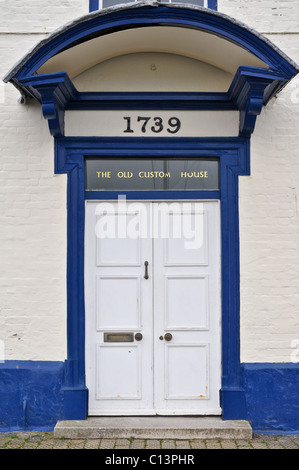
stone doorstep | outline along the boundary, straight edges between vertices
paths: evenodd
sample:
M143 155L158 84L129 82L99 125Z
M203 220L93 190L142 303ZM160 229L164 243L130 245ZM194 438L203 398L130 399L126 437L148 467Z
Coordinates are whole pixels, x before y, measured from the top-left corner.
M81 439L120 438L159 439L247 439L252 440L252 429L248 421L240 420L235 420L226 421L219 417L163 417L159 416L151 417L119 417L112 416L108 417L89 417L85 420L75 420L59 421L54 428L54 438Z

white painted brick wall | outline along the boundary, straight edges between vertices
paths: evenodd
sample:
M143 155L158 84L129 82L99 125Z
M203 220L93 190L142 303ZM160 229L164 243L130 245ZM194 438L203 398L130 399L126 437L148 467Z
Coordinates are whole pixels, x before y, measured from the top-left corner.
M218 0L218 11L219 11L239 20L240 21L262 33L282 33L299 32L299 23L298 19L299 13L299 0Z
M66 356L66 175L53 176L53 140L38 105L20 105L17 101L19 94L12 85L0 84L0 330L0 340L4 341L5 359L64 360ZM292 341L299 339L299 187L299 90L299 79L295 79L263 112L258 119L251 150L252 173L250 177L242 177L240 183L241 293L241 356L243 361L270 362L291 361ZM88 12L88 1L0 0L0 71L2 77L18 59L48 32L72 19ZM298 35L298 1L219 0L219 10L237 18L264 33L295 61L299 62Z
M66 213L66 186L65 176L59 177L53 175L53 141L49 134L47 123L41 115L40 105L23 106L17 103L18 94L10 87L5 93L5 102L1 105L0 164L0 256L1 260L0 273L0 339L5 342L5 359L60 360L65 359L66 343L65 311L66 299L65 287Z
M25 106L17 102L18 94L12 86L6 86L5 91L5 100L1 107L0 150L0 300L0 338L4 343L5 359L64 360L66 352L66 324L65 307L66 303L65 282L66 218L66 177L53 176L53 141L49 134L47 123L42 117L40 106L36 104Z
M279 95L276 99L272 100L259 116L251 144L251 177L241 177L240 186L240 226L241 248L241 342L242 361L247 362L291 362L294 355L299 359L298 351L299 341L299 167L299 77L297 76ZM275 43L299 64L298 35L294 38L288 35L274 35Z
M18 103L19 93L11 84L5 85L1 80L0 85L0 283L0 339L5 359L32 360L65 360L66 354L66 175L54 176L54 157L53 141L38 104L22 105ZM30 0L26 2L7 0L0 0L0 73L1 77L37 42L43 38L45 32L55 29L66 21L89 11L87 7L83 12L82 4L87 2L56 1L52 2ZM81 8L71 7L74 3Z
M16 33L29 33L33 34L40 33L48 33L54 30L58 27L76 18L89 12L89 0L52 0L48 1L42 0L0 0L0 32Z
M240 239L241 261L241 361L246 362L290 362L295 358L299 359L298 349L299 345L299 170L299 77L296 77L275 100L271 102L258 118L251 144L251 177L240 177ZM218 10L243 22L263 34L299 64L299 0L218 0Z

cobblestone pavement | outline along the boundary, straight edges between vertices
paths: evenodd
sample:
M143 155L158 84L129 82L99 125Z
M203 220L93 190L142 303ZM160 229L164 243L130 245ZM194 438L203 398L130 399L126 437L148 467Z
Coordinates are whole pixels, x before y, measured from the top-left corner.
M201 440L171 440L167 439L159 440L152 439L148 440L130 438L132 439L67 439L63 438L55 439L52 432L39 433L35 432L23 432L21 433L0 433L0 449L172 449L176 450L213 449L299 449L299 435L254 435L252 440L207 439Z

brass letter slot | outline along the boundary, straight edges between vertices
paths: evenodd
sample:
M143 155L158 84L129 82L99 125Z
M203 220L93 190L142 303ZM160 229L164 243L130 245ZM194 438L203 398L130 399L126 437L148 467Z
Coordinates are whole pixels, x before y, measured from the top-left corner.
M133 333L126 333L118 332L116 333L104 333L104 342L133 342L134 340Z

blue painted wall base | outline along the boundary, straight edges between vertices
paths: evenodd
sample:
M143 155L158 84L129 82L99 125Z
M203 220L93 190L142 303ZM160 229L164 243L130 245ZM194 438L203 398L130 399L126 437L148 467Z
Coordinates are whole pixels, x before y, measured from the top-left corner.
M69 419L85 419L87 412L87 391L84 387L80 389L68 389L64 387L65 373L65 362L23 361L7 361L0 365L0 432L15 431L52 431L58 420ZM242 367L243 375L243 389L223 389L221 394L224 419L245 419L250 422L255 433L283 434L299 434L299 364L287 363L280 364L256 363L243 363Z
M247 417L256 433L269 433L273 434L286 433L299 433L299 363L243 363L244 388L246 394L247 412Z
M63 418L63 394L62 387L64 380L64 362L24 361L6 361L0 364L0 431L22 431L27 430L44 431L48 431L53 429L57 421Z

